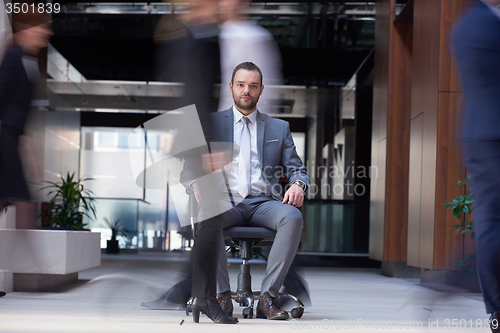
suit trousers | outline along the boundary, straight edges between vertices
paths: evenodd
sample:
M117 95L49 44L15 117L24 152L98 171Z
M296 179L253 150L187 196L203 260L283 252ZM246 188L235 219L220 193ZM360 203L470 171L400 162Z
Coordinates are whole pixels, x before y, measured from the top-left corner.
M486 308L487 313L500 311L500 211L499 207L500 195L500 141L487 141L481 142L464 143L466 155L465 163L472 176L472 182L475 199L474 206L476 237L476 251L477 259L476 268Z
M230 210L224 213L219 223L222 223L222 228L227 228L236 226L265 227L277 231L269 256L265 276L262 282L261 295L267 292L275 297L277 296L286 276L297 251L300 240L304 222L300 210L292 205L284 204L268 196L264 195L254 196L250 195L244 199ZM217 237L217 251L219 268L217 274L217 288L219 293L230 290L230 281L228 273L228 268L227 255L225 249L223 237Z

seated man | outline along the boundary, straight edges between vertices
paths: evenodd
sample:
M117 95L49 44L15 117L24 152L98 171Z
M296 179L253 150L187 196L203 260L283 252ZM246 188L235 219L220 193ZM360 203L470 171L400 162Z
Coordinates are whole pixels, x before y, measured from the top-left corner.
M215 153L203 157L203 169L207 172L224 169L227 183L221 189L229 193L226 197L232 199L228 210L214 218L225 228L236 226L247 226L264 227L276 230L277 234L270 252L265 277L262 283L261 297L257 307L257 317L271 319L287 319L289 314L278 307L276 298L295 255L300 241L303 224L302 215L298 208L302 206L305 192L309 184L309 177L301 160L297 154L288 123L261 113L257 110L257 103L264 89L261 70L252 62L245 62L235 67L229 86L233 96L234 104L230 109L213 114L212 127L216 137L216 141L232 143L240 148L239 154L228 159ZM223 239L219 239L217 253L219 264L217 280L219 302L226 313L232 313L232 305L226 255ZM290 185L283 197L279 180L282 173ZM192 184L196 198L200 202L204 196L195 180Z

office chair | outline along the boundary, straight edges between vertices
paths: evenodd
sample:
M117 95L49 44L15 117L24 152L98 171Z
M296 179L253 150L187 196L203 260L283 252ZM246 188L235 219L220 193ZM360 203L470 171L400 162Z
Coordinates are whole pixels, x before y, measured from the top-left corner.
M229 247L227 251L236 250L242 260L240 267L240 272L238 276L236 292L231 292L231 298L244 308L242 312L244 318L253 318L254 314L254 302L260 298L260 291L253 292L251 288L251 278L249 261L256 256L262 259L267 263L268 259L261 252L256 250L256 248L271 246L277 231L261 227L231 227L223 230L225 245ZM292 295L284 293L280 293L278 297L278 304L282 307L288 301L293 301L297 305L291 309L290 313L293 318L301 318L304 312L304 304L300 299ZM189 195L191 219L194 231L194 225L196 221L198 207L193 190L188 188L185 192ZM187 303L186 312L187 316L192 310L191 303L191 299Z

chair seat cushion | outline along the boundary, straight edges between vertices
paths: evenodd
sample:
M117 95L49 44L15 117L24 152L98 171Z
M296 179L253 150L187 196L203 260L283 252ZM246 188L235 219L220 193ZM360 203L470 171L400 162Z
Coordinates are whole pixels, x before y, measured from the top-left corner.
M274 239L277 231L262 227L231 227L223 230L224 237L225 239L232 238L243 239L241 238L260 239Z

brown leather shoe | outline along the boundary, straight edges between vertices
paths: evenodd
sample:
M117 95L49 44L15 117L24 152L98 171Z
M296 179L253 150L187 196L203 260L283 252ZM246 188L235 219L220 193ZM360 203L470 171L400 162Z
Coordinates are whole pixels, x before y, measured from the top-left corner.
M233 311L233 307L231 295L230 293L225 292L217 295L217 300L221 307L224 313L232 317Z
M256 318L266 318L272 320L285 320L289 318L289 314L285 311L280 309L277 303L276 298L272 297L267 291L260 299L257 306L257 311Z

